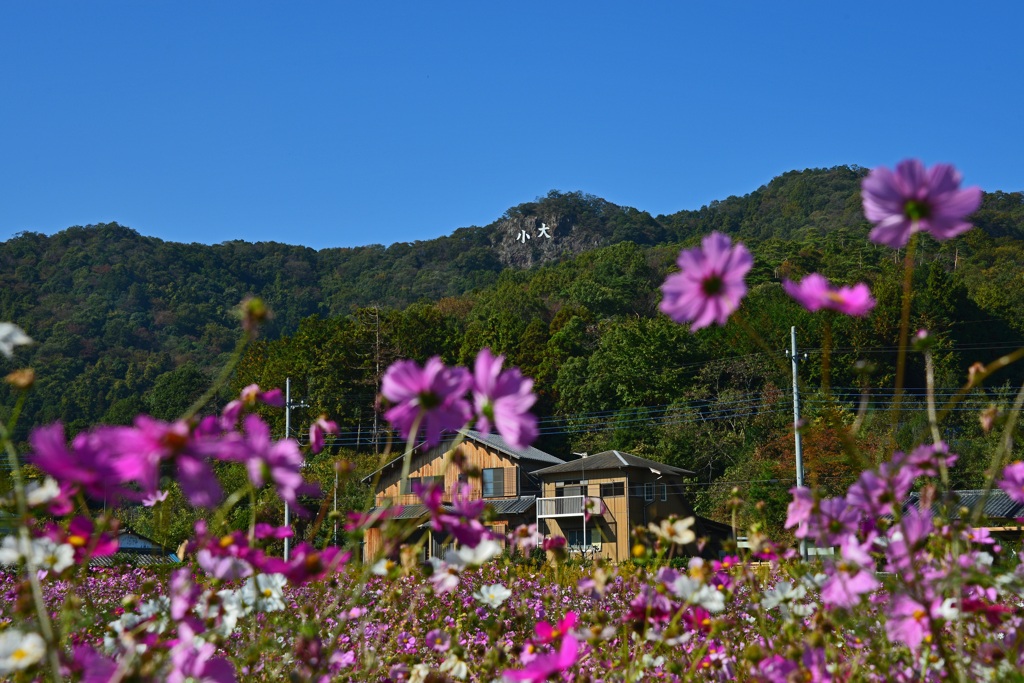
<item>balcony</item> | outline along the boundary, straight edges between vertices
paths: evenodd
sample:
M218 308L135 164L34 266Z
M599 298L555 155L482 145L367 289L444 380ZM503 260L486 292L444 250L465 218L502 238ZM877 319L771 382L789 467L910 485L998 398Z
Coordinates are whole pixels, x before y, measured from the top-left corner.
M598 497L578 495L579 496L571 496L548 498L538 498L536 502L538 519L542 518L584 516L585 512L585 505L589 503L591 516L600 516L606 514L607 508L602 499Z

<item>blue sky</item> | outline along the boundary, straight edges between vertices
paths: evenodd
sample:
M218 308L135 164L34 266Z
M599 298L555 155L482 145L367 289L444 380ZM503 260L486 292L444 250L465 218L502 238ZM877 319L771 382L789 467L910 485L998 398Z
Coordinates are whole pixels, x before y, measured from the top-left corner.
M72 225L116 221L165 240L208 243L273 240L319 248L430 239L464 226L490 224L507 208L555 190L580 190L657 214L697 208L713 200L748 193L786 170L849 164L890 166L907 157L955 163L967 183L989 190L1024 191L1024 3L764 2L694 3L517 2L365 3L319 2L54 2L0 2L0 241L24 230L51 233Z

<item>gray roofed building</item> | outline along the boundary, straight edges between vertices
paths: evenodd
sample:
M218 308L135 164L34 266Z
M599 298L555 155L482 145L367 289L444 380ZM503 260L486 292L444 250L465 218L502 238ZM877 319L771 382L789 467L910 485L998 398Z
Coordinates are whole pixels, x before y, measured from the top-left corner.
M499 434L484 434L475 430L464 430L465 439L486 445L514 459L537 463L554 465L564 463L562 459L540 450L531 446L522 449L511 446ZM362 483L371 483L378 473L400 464L404 457L404 454L392 459L382 467L362 479ZM436 447L443 453L448 450L456 437L452 435Z
M1024 518L1024 504L1012 500L1003 489L996 488L988 492L985 499L983 515L991 520L1003 520ZM954 519L959 518L959 507L965 507L972 511L981 503L985 493L985 490L959 490L953 492L957 497L957 507L950 511L950 516ZM919 504L919 494L915 492L909 495L906 506L916 508ZM931 507L932 513L938 513L940 509L940 502L934 502Z
M658 474L664 473L679 476L685 476L694 475L692 471L687 470L615 450L612 450L534 471L536 475L541 476L564 474L581 474L587 471L618 469L624 469L634 467L647 468Z

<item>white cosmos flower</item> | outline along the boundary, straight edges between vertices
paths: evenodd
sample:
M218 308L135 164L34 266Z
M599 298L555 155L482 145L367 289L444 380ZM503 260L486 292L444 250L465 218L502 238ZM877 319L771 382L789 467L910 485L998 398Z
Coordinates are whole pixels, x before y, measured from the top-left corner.
M18 539L14 536L6 536L0 544L0 564L11 565L17 564L22 558L22 553L20 552Z
M279 611L284 609L285 605L282 598L283 594L283 588L287 581L283 574L277 573L273 574L261 574L249 578L241 590L241 598L246 607L250 607L265 612Z
M3 353L8 358L12 357L14 347L17 346L30 344L33 340L18 326L8 322L0 322L0 353Z
M465 680L468 675L468 665L455 654L451 653L445 661L440 665L439 669L441 673L447 673L452 677L461 680Z
M480 601L496 610L511 596L512 592L501 584L494 584L492 585L483 585L478 592L474 592L473 596Z
M69 544L58 544L49 538L41 537L32 541L33 560L38 569L52 570L58 574L74 564L74 548Z
M429 558L433 568L433 571L429 579L433 586L436 593L441 594L453 591L458 585L460 580L459 576L460 570L458 567L451 566L435 557Z
M492 539L484 539L474 548L463 546L455 551L448 551L445 558L446 563L460 569L466 566L478 566L482 565L491 559L501 554L503 547Z
M29 482L26 486L25 491L27 506L34 507L44 505L60 495L60 488L56 480L51 477L46 477L42 483L35 481Z
M41 636L33 632L24 633L14 628L10 628L0 633L0 674L6 674L25 669L40 661L45 653L45 643Z
M660 538L679 545L685 545L693 543L696 537L694 532L690 528L695 522L695 518L692 516L683 519L679 519L672 517L662 520L659 526L650 522L649 527L650 531Z

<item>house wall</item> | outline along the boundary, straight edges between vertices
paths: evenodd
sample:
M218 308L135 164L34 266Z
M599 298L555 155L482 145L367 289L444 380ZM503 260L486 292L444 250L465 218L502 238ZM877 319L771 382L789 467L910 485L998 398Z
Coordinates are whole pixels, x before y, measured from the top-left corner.
M679 517L687 517L695 514L693 509L682 494L679 480L674 477L657 475L648 470L638 471L630 476L629 497L630 517L634 526L642 526L646 528L649 523L655 523L672 515ZM645 500L644 484L654 484L654 501ZM663 500L662 485L667 486L667 500Z
M630 557L630 515L627 495L606 497L600 496L601 484L622 483L628 491L629 480L620 469L615 470L600 470L586 473L588 482L584 494L590 497L601 497L608 509L607 513L600 517L593 515L586 525L591 529L600 528L604 541L598 555L614 561L621 561ZM581 529L582 517L561 517L557 518L546 518L550 535L566 537L568 529ZM543 485L543 497L551 498L556 497L556 481L545 481ZM563 475L566 481L572 481L571 475Z
M467 440L460 444L457 450L465 458L468 465L482 470L488 468L504 468L504 486L497 498L510 498L520 495L520 489L530 487L520 484L524 474L520 471L519 461L482 444ZM457 466L450 464L445 468L445 448L437 447L424 454L414 456L410 470L410 477L422 477L445 476L445 501L450 501L450 488L456 482L461 471ZM398 504L412 504L420 502L416 496L407 494L402 496L400 486L401 466L389 468L387 472L383 473L377 485L378 492L375 499L375 505ZM482 479L472 478L469 482L473 490L473 499L482 497Z
M620 469L587 471L586 495L593 497L601 497L609 511L602 520L592 516L588 524L589 528L597 527L615 538L614 543L604 542L599 555L619 562L628 559L631 554L631 530L638 525L646 528L648 523L656 523L671 515L686 517L694 514L693 507L684 499L678 478L655 474L648 469L634 467L626 472ZM549 534L566 537L568 529L580 529L581 518L570 517L546 518ZM601 484L608 484L621 481L624 485L626 496L604 497L600 496ZM556 496L556 480L550 480L543 483L543 497L551 498ZM654 484L653 501L646 501L644 493L644 484ZM575 475L558 475L562 481L573 481ZM662 485L667 486L666 500L662 500Z

